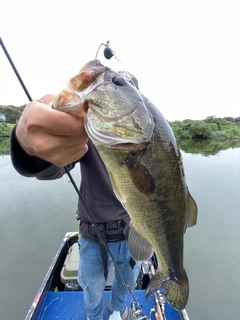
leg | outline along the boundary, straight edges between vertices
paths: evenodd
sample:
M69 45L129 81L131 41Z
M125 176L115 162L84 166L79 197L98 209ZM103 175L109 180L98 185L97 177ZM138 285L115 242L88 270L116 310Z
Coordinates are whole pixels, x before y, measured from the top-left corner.
M78 281L84 292L84 302L85 308L87 315L90 320L98 320L102 319L103 315L103 303L102 299L106 282L104 277L104 273L101 255L98 242L90 242L86 240L82 237L78 240L79 247L80 259L79 271L78 276Z
M127 240L113 244L109 242L109 247L113 254L124 277L131 290L133 290L136 286L136 281L140 271L141 266L141 262L136 262L133 270L129 263L131 257L129 252ZM110 302L110 306L111 310L120 311L121 316L124 312L126 307L126 302L127 296L129 292L124 283L122 279L115 269L115 276L112 285L112 296ZM114 245L118 244L118 247L114 246Z

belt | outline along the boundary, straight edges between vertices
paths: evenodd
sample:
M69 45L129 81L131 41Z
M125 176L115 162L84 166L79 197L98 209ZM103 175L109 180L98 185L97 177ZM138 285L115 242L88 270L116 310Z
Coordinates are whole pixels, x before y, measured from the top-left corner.
M127 241L128 237L128 235L130 218L128 217L122 220L114 221L113 221L105 223L99 224L97 226L99 229L104 240L107 242L106 235L105 231L107 230L118 229L123 228L123 233ZM107 281L108 270L107 272L107 270L108 252L107 252L105 247L100 238L99 241L100 251L101 253L104 271L104 276ZM131 258L129 262L133 270L135 263L135 261Z
M122 220L117 220L119 221L112 221L100 224L97 224L99 227L104 229L105 230L120 229L122 225Z
M112 221L104 223L96 224L102 236L107 244L107 240L105 231L107 230L111 230L115 229L116 230L121 228L122 226L123 230L123 233L127 241L128 238L129 226L130 219L131 218L127 217L122 220L114 221ZM108 253L106 249L104 244L102 243L101 238L97 235L98 237L101 255L103 264L104 272L104 276L107 281L108 270L107 272ZM132 268L134 267L135 263L135 261L131 258L129 262ZM81 221L78 216L78 221L79 219L81 224Z

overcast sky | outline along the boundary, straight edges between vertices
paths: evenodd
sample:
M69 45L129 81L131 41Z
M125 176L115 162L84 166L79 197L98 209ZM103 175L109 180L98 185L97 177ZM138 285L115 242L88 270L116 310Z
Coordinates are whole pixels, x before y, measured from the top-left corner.
M109 61L103 58L101 49L98 57L102 62L117 70L126 69L138 78L141 92L154 103L168 120L203 119L212 115L222 117L227 116L240 117L240 1L225 0L154 1L125 0L117 1L112 0L92 1L71 0L65 1L5 0L0 3L0 35L10 55L33 99L38 99L47 93L58 93L86 62L94 58L100 44L109 40L112 48L122 63L113 58ZM3 52L0 47L0 105L21 105L29 102Z

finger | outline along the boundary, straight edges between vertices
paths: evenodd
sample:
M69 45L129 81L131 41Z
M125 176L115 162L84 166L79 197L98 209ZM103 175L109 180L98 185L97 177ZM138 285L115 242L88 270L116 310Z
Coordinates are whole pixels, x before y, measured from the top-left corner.
M47 105L52 106L52 103L56 96L57 95L52 94L48 94L44 96L40 99L36 101L38 101L42 103Z
M79 149L88 143L88 139L87 135L73 136L49 136L49 135L45 133L41 135L41 139L38 138L38 133L35 134L31 138L34 143L31 143L32 152L37 156L46 160L48 158L52 156L52 154L57 156L58 155L62 156L62 153L64 153L66 149L72 148L71 149L71 153L75 150Z
M53 109L48 105L45 104L40 101L35 101L31 103L26 111L26 118L32 121L26 121L27 130L31 131L37 131L41 130L50 134L55 135L65 135L69 136L78 135L85 133L84 124L83 118L75 116Z
M64 150L64 152L62 155L62 156L59 154L54 154L48 161L59 167L63 167L71 163L78 161L88 150L88 146L87 145L83 145L85 146L82 146L78 149L71 147L68 148Z

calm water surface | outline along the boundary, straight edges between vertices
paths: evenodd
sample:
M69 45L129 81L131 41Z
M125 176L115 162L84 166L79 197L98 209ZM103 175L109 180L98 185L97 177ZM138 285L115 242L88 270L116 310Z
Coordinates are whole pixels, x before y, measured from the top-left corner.
M199 207L198 225L193 228L188 229L185 236L185 266L190 280L190 297L186 309L191 320L240 320L240 314L240 210L240 145L232 143L228 144L210 143L184 143L180 144L184 160L188 186ZM21 176L13 169L9 155L2 151L0 142L0 153L5 155L0 156L0 250L1 254L0 273L1 284L0 289L0 320L24 319L31 304L65 233L69 231L74 231L79 228L75 218L77 198L71 185L66 177L56 181L38 181L33 178L25 178ZM73 169L73 176L78 184L80 180L79 167Z

